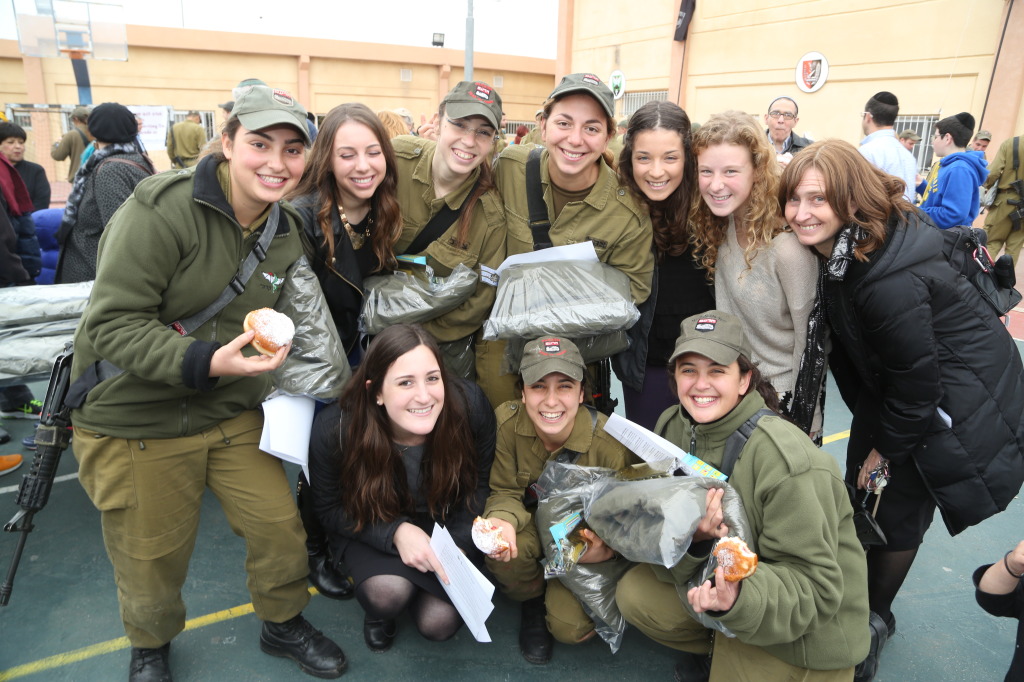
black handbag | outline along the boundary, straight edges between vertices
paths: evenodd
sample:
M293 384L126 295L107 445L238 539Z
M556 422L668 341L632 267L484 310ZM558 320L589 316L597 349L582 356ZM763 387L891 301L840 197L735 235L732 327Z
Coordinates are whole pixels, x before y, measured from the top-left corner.
M881 547L887 544L886 537L873 515L867 508L863 499L859 496L856 488L848 483L846 483L854 512L853 519L858 539L866 551L871 547Z

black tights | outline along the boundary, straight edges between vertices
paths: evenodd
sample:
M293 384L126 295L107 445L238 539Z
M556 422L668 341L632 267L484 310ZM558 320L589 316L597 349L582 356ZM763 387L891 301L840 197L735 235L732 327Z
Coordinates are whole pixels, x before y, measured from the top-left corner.
M871 549L867 555L869 603L871 610L877 613L888 622L890 617L892 604L897 594L909 572L919 549L917 548L907 550L895 551L887 551L879 549Z
M443 641L452 637L458 630L461 624L461 618L453 605L419 588L407 579L393 575L378 575L365 580L356 588L355 595L369 620L393 620L408 608L420 634L428 640Z

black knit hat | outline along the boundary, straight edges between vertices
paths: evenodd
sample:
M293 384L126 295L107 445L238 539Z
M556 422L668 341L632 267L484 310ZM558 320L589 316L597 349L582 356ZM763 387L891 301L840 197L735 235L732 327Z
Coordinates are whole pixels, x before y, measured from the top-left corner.
M88 122L89 131L96 140L106 143L125 143L134 140L138 133L138 124L134 114L126 107L118 103L107 102L95 107L90 114Z

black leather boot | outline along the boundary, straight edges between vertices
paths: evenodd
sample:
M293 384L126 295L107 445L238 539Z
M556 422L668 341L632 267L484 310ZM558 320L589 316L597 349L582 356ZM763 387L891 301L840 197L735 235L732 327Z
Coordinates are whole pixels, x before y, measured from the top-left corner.
M129 682L173 682L169 667L169 650L170 642L158 648L131 648L131 653L129 675Z
M260 638L260 649L270 655L288 658L296 661L303 672L321 678L333 679L341 676L347 668L347 660L340 647L315 628L300 614L282 623L263 622Z
M520 650L525 660L534 664L545 664L550 661L553 647L553 638L547 628L546 621L546 610L544 596L541 596L522 602L521 611L521 623L519 637Z
M682 651L680 657L674 669L674 680L677 682L707 682L710 676L711 660L711 656L707 654L696 654Z
M869 651L865 660L855 667L854 682L870 682L876 675L879 665L880 655L887 641L889 629L888 624L880 615L872 611L869 615L869 627L871 634ZM892 625L893 632L895 632L895 621L893 618Z
M363 629L364 639L369 649L375 653L381 653L390 649L397 633L397 625L394 619L385 619L375 620L365 617Z
M308 556L309 573L308 580L320 593L329 598L342 600L351 598L354 594L354 588L346 576L335 568L329 553L326 534L320 521L312 507L311 492L304 474L299 472L296 490L297 502L302 522L307 535L306 545Z

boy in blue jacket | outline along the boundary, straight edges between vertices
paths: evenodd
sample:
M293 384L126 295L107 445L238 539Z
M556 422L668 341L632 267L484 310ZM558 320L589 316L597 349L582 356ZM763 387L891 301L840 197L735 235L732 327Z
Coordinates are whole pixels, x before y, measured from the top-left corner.
M975 120L967 111L940 120L937 124L932 141L935 153L940 159L938 173L929 177L920 207L940 229L945 229L958 225L970 225L980 212L979 187L986 180L988 173L984 152L965 150L974 130Z

